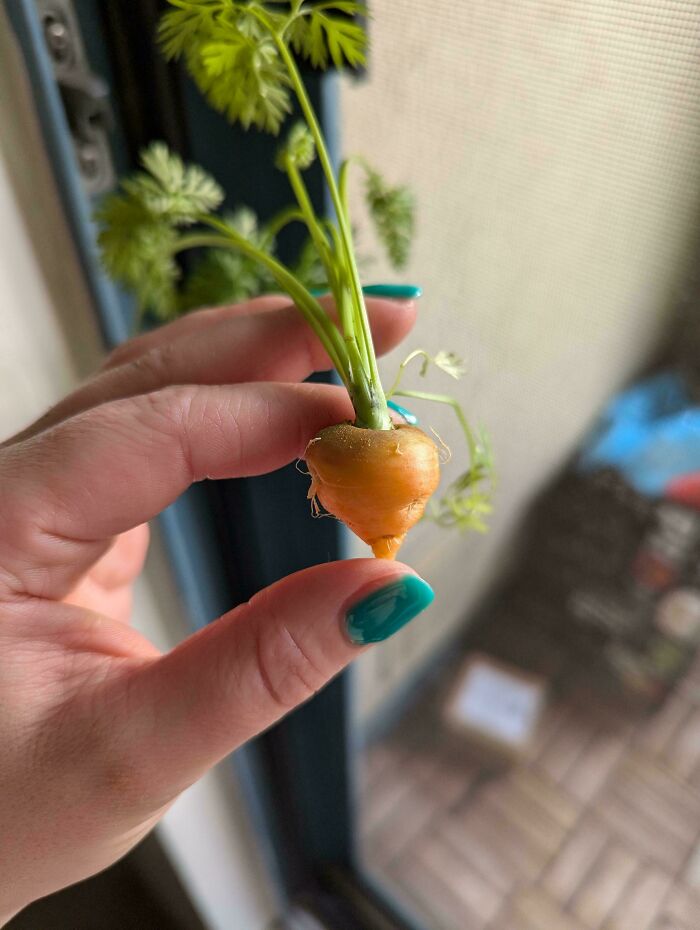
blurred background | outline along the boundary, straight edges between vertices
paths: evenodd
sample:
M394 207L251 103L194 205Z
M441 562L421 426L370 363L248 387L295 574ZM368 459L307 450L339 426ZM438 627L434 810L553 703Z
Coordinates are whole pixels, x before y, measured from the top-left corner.
M408 348L452 349L465 358L466 376L446 386L491 436L498 475L488 533L460 536L422 523L410 535L401 556L436 587L436 603L415 623L362 657L352 672L184 796L146 846L109 873L16 919L16 930L207 927L258 930L271 926L440 930L695 930L700 912L700 289L700 4L686 0L525 0L517 5L492 0L378 0L370 5L370 65L360 76L308 76L324 125L343 154L366 153L394 183L410 183L418 203L417 236L404 279L424 287L419 321ZM205 108L183 75L158 65L151 32L160 4L72 4L10 3L0 22L0 289L4 336L0 359L0 428L8 436L83 377L129 329L129 296L112 292L95 267L86 209L133 164L139 145L158 137L211 169L228 190L229 150L248 169L251 185L234 193L265 216L289 196L273 186L270 145L231 130ZM303 564L366 551L336 527L314 525L298 505L301 477L286 471L265 483L232 483L188 497L160 526L140 595L136 621L163 649L258 587ZM112 114L100 139L81 139L50 84L61 79L48 14L80 33L89 70L106 80ZM260 531L270 490L284 501L296 563ZM181 543L195 531L228 568L205 570ZM452 414L418 403L415 413L441 436L453 434ZM358 190L353 209L363 254L378 255ZM396 279L377 257L365 272L374 282ZM405 353L400 349L380 363L389 382ZM458 474L459 449L446 475Z
M700 6L666 2L475 3L383 3L371 25L373 50L370 80L342 88L344 138L416 185L420 207L418 237L407 276L426 286L414 343L430 350L457 347L466 355L467 375L454 392L492 436L498 477L489 534L457 539L425 524L410 536L405 557L441 591L428 615L360 660L357 678L356 724L367 740L362 766L362 850L371 871L435 928L691 928L700 912L700 665L694 658L700 636L698 496L691 477L698 465L697 373L700 74L695 66L700 39ZM451 422L427 405L418 412L444 436ZM389 375L400 360L400 351L382 364Z

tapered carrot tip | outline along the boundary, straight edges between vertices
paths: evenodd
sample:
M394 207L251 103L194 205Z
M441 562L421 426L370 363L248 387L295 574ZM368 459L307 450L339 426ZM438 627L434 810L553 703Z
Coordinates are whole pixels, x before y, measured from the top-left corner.
M308 444L305 459L313 481L308 496L319 501L327 511L342 520L355 534L369 545L377 558L394 559L402 544L408 531L423 515L427 502L437 487L440 477L438 449L433 440L415 426L402 425L390 430L372 430L359 428L346 423L324 429Z
M379 539L368 541L376 558L381 558L390 560L394 560L400 548L404 541L406 533L400 536L384 536Z

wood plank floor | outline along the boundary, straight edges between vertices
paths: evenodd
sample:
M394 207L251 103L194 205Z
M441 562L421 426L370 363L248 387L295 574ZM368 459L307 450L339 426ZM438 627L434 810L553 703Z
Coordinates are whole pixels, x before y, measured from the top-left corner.
M614 711L583 700L563 697L549 705L530 754L521 764L497 773L490 771L436 724L435 706L412 711L389 735L367 748L361 767L361 841L365 861L376 876L418 916L429 930L700 930L700 657L658 713L645 717Z

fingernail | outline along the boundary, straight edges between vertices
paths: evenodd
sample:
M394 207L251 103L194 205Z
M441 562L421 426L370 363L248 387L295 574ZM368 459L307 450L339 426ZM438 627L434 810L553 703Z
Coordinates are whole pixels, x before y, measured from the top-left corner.
M309 293L314 297L318 298L323 296L329 293L328 287L324 288L313 288L309 289Z
M363 287L363 294L370 296L383 297L397 299L408 300L420 298L423 292L421 287L414 285L390 284L377 284Z
M346 618L346 627L348 635L352 642L359 645L384 641L394 634L428 606L434 600L434 593L429 584L416 575L407 575L373 592L352 607L348 612Z
M387 405L401 416L405 421L411 425L417 425L419 421L417 417L409 410L393 401L388 400Z

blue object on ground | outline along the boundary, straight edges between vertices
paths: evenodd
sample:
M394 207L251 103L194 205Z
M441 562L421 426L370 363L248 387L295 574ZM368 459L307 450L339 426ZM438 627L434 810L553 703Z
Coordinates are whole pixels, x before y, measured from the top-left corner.
M663 496L668 485L676 478L700 471L700 407L693 406L684 380L676 372L665 372L638 384L614 398L608 406L580 456L578 466L581 471L591 471L606 467L616 468L636 490L649 496Z

